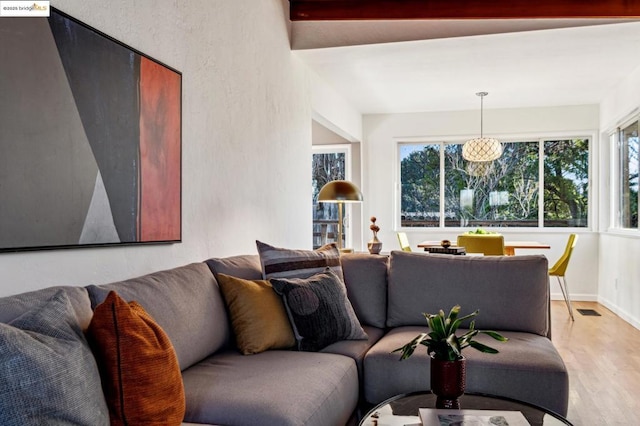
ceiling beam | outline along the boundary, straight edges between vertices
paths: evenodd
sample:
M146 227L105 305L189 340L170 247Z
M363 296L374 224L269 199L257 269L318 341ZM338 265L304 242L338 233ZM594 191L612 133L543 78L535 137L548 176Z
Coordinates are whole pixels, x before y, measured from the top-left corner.
M290 20L295 21L376 20L417 20L450 19L458 20L467 19L514 19L597 18L640 18L640 0L472 0L290 0Z

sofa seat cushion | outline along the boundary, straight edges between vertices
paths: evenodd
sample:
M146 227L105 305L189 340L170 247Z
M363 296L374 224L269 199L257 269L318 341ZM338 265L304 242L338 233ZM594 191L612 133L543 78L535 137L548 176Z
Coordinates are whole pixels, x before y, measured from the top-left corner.
M368 337L367 340L342 340L334 343L322 349L320 352L344 355L350 357L355 361L358 368L359 377L363 378L363 368L364 358L369 349L384 335L384 330L375 327L364 325L363 328Z
M563 415L567 413L569 384L567 371L562 359L550 340L545 337L530 333L514 332L498 331L510 340L506 343L498 342L486 335L479 335L476 340L500 350L499 354L485 354L468 347L463 353L467 361L467 372L466 391L508 397L541 406ZM401 393L428 390L430 386L430 359L425 348L420 346L410 359L400 361L400 352L390 353L403 345L420 333L429 331L427 327L409 326L393 329L372 347L365 357L364 363L365 381L364 391L367 402L376 404L388 398ZM466 330L460 329L459 334L463 334Z
M231 334L231 330L224 301L214 277L205 263L194 263L188 265L154 273L120 282L87 287L93 308L103 302L111 290L115 291L127 302L136 301L152 316L166 333L174 347L182 370L203 359L228 344Z
M291 426L344 425L356 407L358 399L358 377L355 362L350 358L333 354L274 350L248 356L232 351L219 352L182 372L186 398L185 422L231 425Z

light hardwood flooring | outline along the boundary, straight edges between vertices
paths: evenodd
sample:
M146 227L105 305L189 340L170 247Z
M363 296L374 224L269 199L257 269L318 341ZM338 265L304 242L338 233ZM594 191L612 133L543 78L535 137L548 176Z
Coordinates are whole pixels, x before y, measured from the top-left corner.
M640 425L640 331L618 317L602 305L591 302L573 302L575 321L571 321L564 301L552 301L552 340L560 353L569 371L570 389L568 414L566 418L576 426L609 425ZM576 308L596 310L602 316L584 316L577 312Z

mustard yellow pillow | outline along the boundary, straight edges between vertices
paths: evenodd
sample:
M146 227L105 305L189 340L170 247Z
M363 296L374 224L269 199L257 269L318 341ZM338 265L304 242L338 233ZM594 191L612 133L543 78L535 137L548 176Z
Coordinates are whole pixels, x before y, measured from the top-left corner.
M241 352L246 355L259 353L269 349L281 349L295 347L296 341L282 299L274 292L270 283L265 280L247 280L223 274L217 274L216 277L228 308L237 345Z

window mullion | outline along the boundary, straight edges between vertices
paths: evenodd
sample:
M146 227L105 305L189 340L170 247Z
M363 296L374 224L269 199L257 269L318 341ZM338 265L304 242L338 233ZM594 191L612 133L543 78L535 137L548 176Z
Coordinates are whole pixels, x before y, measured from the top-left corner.
M440 183L440 191L439 198L440 196L439 209L439 214L440 218L439 225L440 229L445 227L445 163L445 143L440 141L440 173L439 177Z
M540 139L538 142L539 146L538 147L539 186L538 193L538 228L544 228L544 143L544 139Z

